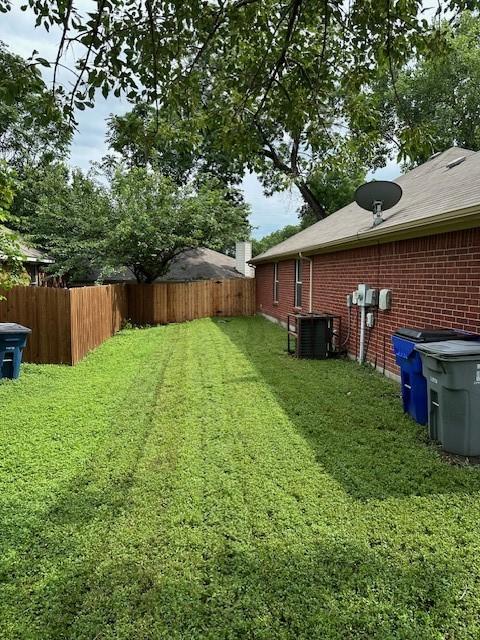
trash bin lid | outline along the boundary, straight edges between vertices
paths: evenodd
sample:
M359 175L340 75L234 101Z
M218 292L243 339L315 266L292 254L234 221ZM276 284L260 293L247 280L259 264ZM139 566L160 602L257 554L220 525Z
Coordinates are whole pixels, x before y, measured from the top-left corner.
M412 341L421 343L438 342L445 340L459 339L468 337L468 335L451 329L441 328L421 328L405 327L397 329L394 335L406 338Z
M448 341L428 343L426 344L418 344L414 347L418 351L425 354L443 359L455 358L457 359L477 357L480 358L480 343L460 340L448 340Z
M31 334L31 329L19 324L15 323L0 323L0 334Z

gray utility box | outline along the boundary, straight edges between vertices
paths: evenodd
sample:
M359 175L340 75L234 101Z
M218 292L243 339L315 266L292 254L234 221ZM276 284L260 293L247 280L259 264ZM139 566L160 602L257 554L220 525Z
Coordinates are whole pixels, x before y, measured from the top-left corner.
M445 451L465 456L480 456L480 343L460 340L449 340L451 341L416 344L415 348L422 358L423 372L427 382L429 436L433 439L439 441Z

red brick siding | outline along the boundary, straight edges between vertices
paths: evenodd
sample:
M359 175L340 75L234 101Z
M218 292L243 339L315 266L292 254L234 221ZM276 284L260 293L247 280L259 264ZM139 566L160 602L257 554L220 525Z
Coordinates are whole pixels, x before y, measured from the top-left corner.
M376 312L376 323L370 334L367 360L398 374L391 348L391 334L397 328L403 326L453 327L480 332L480 229L468 230L313 256L313 311L342 314L342 334L346 335L348 320L346 296L362 282L379 289L388 288L392 290L392 310L385 312ZM293 308L294 284L294 260L279 262L280 291L278 305L273 305L273 264L258 265L256 269L257 310L284 321ZM348 342L348 351L357 354L359 310L353 306L351 336ZM303 311L308 311L309 295L309 262L305 260L303 266Z

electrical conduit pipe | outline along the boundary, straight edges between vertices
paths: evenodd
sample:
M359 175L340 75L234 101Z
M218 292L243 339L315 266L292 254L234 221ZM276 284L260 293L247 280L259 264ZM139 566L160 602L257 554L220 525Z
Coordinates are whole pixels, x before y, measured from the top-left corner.
M309 261L310 266L309 271L309 313L312 313L313 299L313 262L312 258L302 255L302 251L298 253L300 259Z
M359 353L358 360L359 363L362 364L364 363L365 353L365 336L366 314L366 309L363 303L361 309L360 335Z

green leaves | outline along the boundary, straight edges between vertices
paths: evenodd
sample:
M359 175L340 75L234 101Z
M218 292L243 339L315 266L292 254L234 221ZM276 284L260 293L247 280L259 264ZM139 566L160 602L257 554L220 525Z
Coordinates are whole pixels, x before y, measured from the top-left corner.
M62 102L64 116L73 124L75 111L92 107L98 88L104 98L126 96L135 106L130 115L112 119L111 143L132 165L151 166L182 184L199 171L213 172L234 184L246 170L258 172L267 193L297 185L311 207L312 203L304 188L312 172L328 165L340 147L356 145L362 168L373 169L381 164L397 145L400 159L423 158L435 137L434 128L417 118L415 98L422 96L419 88L402 98L401 69L409 70L416 61L434 66L439 59L448 61L452 52L451 31L443 20L453 21L458 13L479 4L463 0L438 1L433 19L429 20L420 0L352 0L349 4L336 1L281 0L217 2L192 0L99 0L85 11L66 1L29 0L28 5L40 26L59 26L63 35L60 54L67 48L78 53L75 63L76 80L73 89L60 87L57 96ZM470 103L464 109L468 114L461 138L477 140L478 133ZM436 101L431 99L427 114L437 121ZM385 84L389 99L375 94L378 83ZM44 66L49 61L35 54L33 63ZM326 205L319 201L313 204L319 215ZM0 0L0 6L7 10L12 3ZM79 40L81 48L70 46ZM465 135L473 128L474 136Z
M386 135L396 135L399 142L399 159L409 166L424 162L433 152L442 151L454 145L474 150L480 150L480 22L478 16L465 12L458 21L451 25L444 24L445 46L434 59L423 56L414 64L410 64L398 75L395 95L389 86L379 86L380 105L383 112L389 115L384 121Z
M450 19L476 2L461 0L444 0L436 4L435 22L427 21L421 0L326 2L270 0L259 2L234 1L221 3L193 0L100 0L84 11L65 1L29 0L28 5L40 26L58 25L64 35L60 53L79 39L83 46L75 49L78 78L73 90L64 89L63 109L67 118L94 100L90 87L101 88L102 97L126 95L132 103L156 105L162 115L175 113L178 123L189 122L207 141L234 176L248 169L259 172L267 190L296 183L336 147L328 140L340 131L348 139L351 125L360 124L363 144L370 145L365 155L379 156L378 136L383 130L374 99L356 100L357 95L369 92L379 73L387 73L390 85L394 85L397 71L416 57L432 58L445 49L445 29L440 25L442 16ZM405 150L416 143L405 128ZM292 161L292 151L299 145L303 152ZM0 0L0 7L7 11L12 2ZM45 64L45 58L38 58L36 63ZM272 159L272 148L278 158Z
M72 278L81 281L92 278L106 266L105 253L105 232L109 215L110 200L107 189L96 181L94 175L88 176L77 170L72 172L62 164L55 164L30 170L25 174L16 203L16 211L19 218L18 228L30 238L35 245L45 250L56 261L50 270L57 275L63 275L67 281Z
M16 181L14 172L9 167L6 162L0 160L0 223L7 219L14 198Z
M0 42L0 158L5 158L21 173L27 164L37 165L48 161L53 157L59 158L65 156L71 137L71 130L65 119L57 101L58 95L54 95L46 86L35 64L47 66L49 61L37 56L38 52L33 52L31 60L27 61L9 52L4 45Z
M192 186L178 187L170 178L144 168L120 169L116 171L112 181L112 202L111 217L106 234L107 254L112 266L129 266L139 281L150 283L166 272L172 259L185 249L203 246L222 251L233 246L236 240L244 239L249 236L248 207L241 202L237 202L233 196L218 180L207 177L194 190Z
M258 240L253 238L252 245L252 250L253 256L256 256L286 239L299 232L300 230L300 225L288 225L265 236Z
M323 204L325 216L333 213L353 201L356 188L365 181L367 161L365 154L360 152L358 142L351 141L351 145L345 142L342 146L338 145L335 154L325 157L322 163L313 168L307 179L307 185L317 200ZM318 218L308 205L304 205L299 212L302 229L318 221Z
M3 225L3 223L9 224L10 218L10 212L15 192L16 182L14 173L5 162L0 161L0 290L7 291L17 285L28 284L29 279L23 267L22 255L16 234ZM3 297L0 293L0 301Z
M144 168L127 169L113 165L108 186L98 181L94 173L87 175L78 170L71 172L63 165L59 164L39 169L32 169L25 177L16 204L18 218L17 227L56 260L52 269L67 280L82 281L102 278L113 270L129 267L140 281L150 282L164 274L173 258L185 248L204 246L223 251L232 248L236 240L248 238L250 231L248 220L249 209L234 190L227 189L216 179L205 177L194 186L180 187L168 177Z
M37 57L36 59L36 63L46 67L51 67L51 63L47 60L45 58Z

